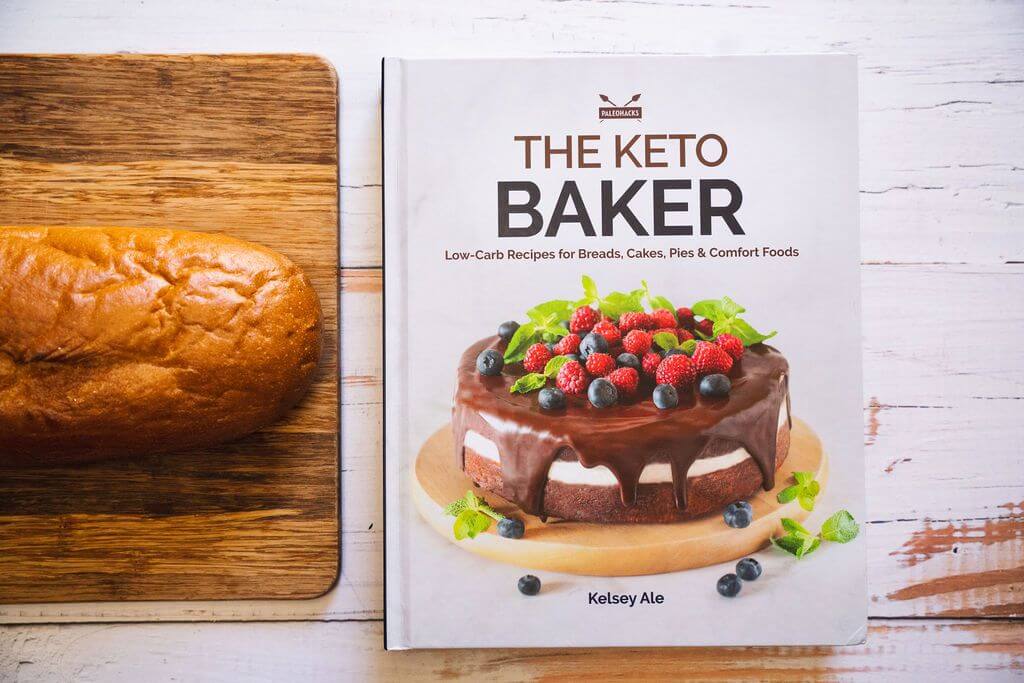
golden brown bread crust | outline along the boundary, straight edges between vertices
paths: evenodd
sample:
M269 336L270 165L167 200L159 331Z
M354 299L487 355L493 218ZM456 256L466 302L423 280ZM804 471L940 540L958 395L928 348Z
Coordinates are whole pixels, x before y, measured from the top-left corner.
M313 377L322 349L322 314L318 298L302 271L285 257L261 246L214 234L154 229L0 227L0 465L53 464L204 447L242 436L276 420L305 393Z

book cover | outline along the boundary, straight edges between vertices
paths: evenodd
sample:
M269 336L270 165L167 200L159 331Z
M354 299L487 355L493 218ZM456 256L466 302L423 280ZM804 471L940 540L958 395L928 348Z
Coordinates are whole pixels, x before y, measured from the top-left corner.
M385 60L383 65L386 642L389 648L852 644L864 641L866 612L857 157L857 77L855 57L826 56L552 58L465 60Z

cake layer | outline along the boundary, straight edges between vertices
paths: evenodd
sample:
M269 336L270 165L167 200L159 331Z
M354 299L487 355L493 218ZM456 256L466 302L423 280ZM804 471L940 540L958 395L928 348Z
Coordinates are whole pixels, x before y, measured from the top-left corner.
M612 471L606 467L599 465L588 469L576 461L558 458L552 463L548 473L548 480L569 484L600 486L618 486L619 482ZM705 458L698 458L689 469L687 477L691 479L713 472L729 468L751 459L745 448L739 447L723 454ZM495 443L473 430L467 430L465 437L465 446L481 457L500 464L500 453ZM669 483L673 481L670 462L648 462L639 478L639 484ZM788 423L788 412L784 403L779 409L778 426L780 430Z
M553 479L547 481L544 488L542 516L567 520L600 523L668 523L682 521L717 512L730 503L754 495L762 487L762 478L756 463L748 457L733 465L687 478L688 495L685 511L675 505L673 482L639 484L636 499L632 505L623 505L617 486L580 484L571 484ZM502 496L504 488L500 464L467 446L465 454L465 473L482 488ZM788 423L780 428L777 438L777 461L780 468L789 453L790 431Z

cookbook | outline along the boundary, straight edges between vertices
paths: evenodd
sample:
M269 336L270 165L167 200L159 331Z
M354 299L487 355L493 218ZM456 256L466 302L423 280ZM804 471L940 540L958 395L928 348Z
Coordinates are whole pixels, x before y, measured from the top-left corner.
M866 636L865 525L861 381L856 58L843 55L806 56L477 59L387 59L383 62L385 625L387 648L855 644Z

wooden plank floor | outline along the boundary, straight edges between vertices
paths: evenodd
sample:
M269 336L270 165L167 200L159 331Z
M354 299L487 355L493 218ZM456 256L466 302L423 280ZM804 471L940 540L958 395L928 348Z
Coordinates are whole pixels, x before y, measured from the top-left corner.
M326 599L289 603L221 603L63 606L56 610L0 608L0 619L51 621L259 619L259 624L36 625L0 628L0 671L17 671L24 680L199 677L226 680L294 677L392 680L402 678L549 680L628 678L784 679L997 680L1024 673L1024 426L1024 359L1018 339L1024 316L1024 138L1019 131L1024 109L1024 5L1012 2L816 2L686 3L589 0L410 4L394 0L367 3L310 0L301 11L284 3L247 6L190 1L163 8L153 3L97 2L87 11L60 2L44 8L28 0L11 0L0 9L4 49L19 51L71 50L286 51L299 49L322 54L337 66L342 83L341 170L343 375L343 568L340 586ZM384 55L799 53L842 50L860 55L861 206L864 314L864 419L869 518L866 529L871 627L865 647L620 651L477 651L381 653L380 332L380 217L379 58ZM264 623L272 619L326 619L332 622Z

